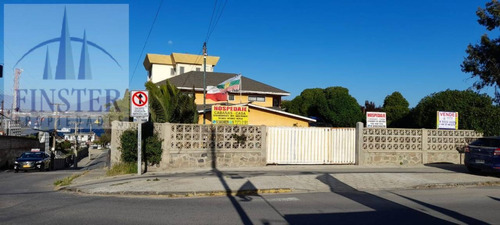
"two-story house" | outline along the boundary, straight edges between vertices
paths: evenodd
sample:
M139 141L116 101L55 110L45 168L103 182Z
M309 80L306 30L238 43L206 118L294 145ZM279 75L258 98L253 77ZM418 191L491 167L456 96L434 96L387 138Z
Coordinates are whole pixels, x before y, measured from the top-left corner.
M308 127L310 122L315 122L315 120L310 118L285 112L280 108L282 96L290 96L290 93L244 76L241 79L241 86L239 91L228 92L228 97L226 101L214 101L207 98L205 101L205 111L203 108L203 92L204 88L203 81L203 55L196 55L172 53L170 56L166 55L148 54L144 60L144 64L149 76L149 80L158 85L164 84L167 80L181 91L188 93L192 93L194 87L195 95L195 102L198 106L200 118L198 123L203 124L203 119L205 116L205 123L211 124L211 105L245 105L249 107L248 118L248 124L253 125L282 126L293 126ZM213 70L220 57L207 56L207 66L205 80L206 86L216 86L222 82L238 75L233 73L218 73ZM183 67L181 74L179 69Z

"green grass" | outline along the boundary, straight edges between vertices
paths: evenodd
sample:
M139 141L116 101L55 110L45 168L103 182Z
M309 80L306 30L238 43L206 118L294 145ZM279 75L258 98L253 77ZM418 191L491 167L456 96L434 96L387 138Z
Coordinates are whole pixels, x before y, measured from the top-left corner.
M118 163L120 164L115 164L111 169L107 171L107 175L110 176L120 175L127 174L132 174L137 173L137 163Z
M67 186L71 184L73 180L85 174L86 172L79 174L74 174L68 177L64 178L60 180L56 180L54 183L55 186Z

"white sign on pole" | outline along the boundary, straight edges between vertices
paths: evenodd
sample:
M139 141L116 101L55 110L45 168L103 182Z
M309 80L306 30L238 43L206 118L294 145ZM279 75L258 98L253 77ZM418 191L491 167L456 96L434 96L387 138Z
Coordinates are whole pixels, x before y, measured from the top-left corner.
M149 116L148 101L148 91L131 91L130 117L144 117L148 118Z
M142 123L147 122L149 117L148 102L148 91L131 91L130 116L134 118L134 122L138 122L138 146L137 153L138 161L137 165L138 175L142 174L141 164L142 165L141 153L142 131Z
M366 115L366 120L367 124L366 127L369 128L385 128L387 127L386 122L386 113L384 112L367 112Z

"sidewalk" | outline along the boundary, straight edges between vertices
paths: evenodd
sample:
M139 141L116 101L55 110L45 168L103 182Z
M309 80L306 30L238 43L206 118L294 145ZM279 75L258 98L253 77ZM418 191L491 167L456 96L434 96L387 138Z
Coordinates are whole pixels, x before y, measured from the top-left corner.
M273 166L245 168L195 169L178 170L170 172L154 173L148 173L141 175L133 174L107 177L105 168L93 169L73 181L72 185L62 188L62 190L88 194L103 195L134 195L178 197L239 195L275 193L296 193L340 191L347 186L349 190L356 189L361 191L372 190L418 189L425 188L439 188L463 186L473 186L500 185L500 176L490 174L474 175L467 173L464 165L442 164L426 166L404 167L390 167L342 165L281 166ZM79 165L83 166L92 164L92 161L86 162L81 161Z

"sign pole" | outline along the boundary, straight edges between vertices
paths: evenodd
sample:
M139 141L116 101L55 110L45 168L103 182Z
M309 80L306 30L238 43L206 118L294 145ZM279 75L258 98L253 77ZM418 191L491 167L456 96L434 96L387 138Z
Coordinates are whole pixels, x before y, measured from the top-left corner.
M148 99L148 91L131 91L131 102L130 106L131 106L130 116L134 118L134 122L138 122L137 147L137 169L138 175L142 175L142 157L141 153L142 145L142 123L147 122L149 118Z
M138 124L138 150L137 154L138 158L137 168L138 172L138 175L141 175L141 163L142 165L141 153L142 131L142 122L139 121Z
M204 126L206 124L205 119L206 121L206 58L207 54L206 50L206 43L205 41L203 47L204 65L203 82L203 122Z

